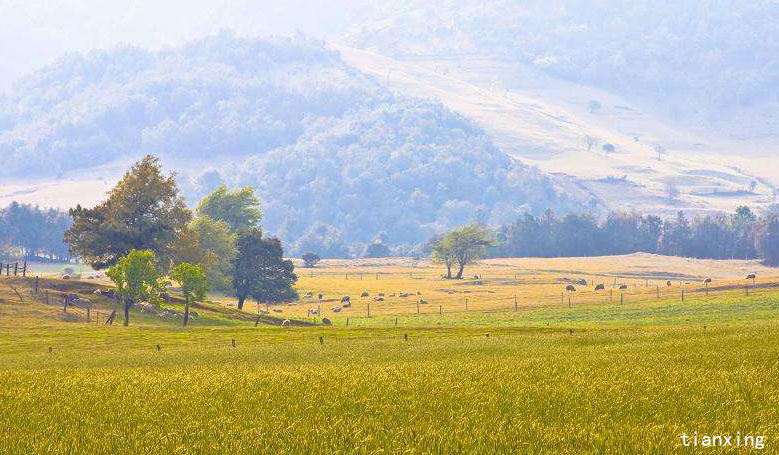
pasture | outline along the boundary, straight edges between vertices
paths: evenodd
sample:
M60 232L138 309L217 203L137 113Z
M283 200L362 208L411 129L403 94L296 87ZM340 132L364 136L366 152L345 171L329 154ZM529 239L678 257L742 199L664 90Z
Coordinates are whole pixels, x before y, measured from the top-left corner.
M96 322L97 312L104 318L114 302L91 294L102 282L65 282L52 278L39 280L50 299L31 293L30 279L1 278L0 289L0 454L23 453L322 453L697 453L751 453L755 448L692 448L681 445L681 434L764 435L764 453L775 453L779 403L779 273L747 261L700 261L644 255L610 258L489 260L466 271L467 280L441 280L441 267L409 260L327 261L313 270L298 268L300 296L309 290L314 296L257 318L256 304L237 312L232 299L216 297L194 309L200 314L185 330L179 321L133 311L130 328ZM57 294L74 292L92 299L89 321L83 308L61 308ZM349 295L353 306L332 312L343 295ZM588 284L566 293L567 284L584 278ZM287 330L279 327L282 317L301 323ZM751 271L759 273L755 284L742 278ZM321 317L331 318L333 326L321 326ZM606 289L596 292L592 283L604 283Z

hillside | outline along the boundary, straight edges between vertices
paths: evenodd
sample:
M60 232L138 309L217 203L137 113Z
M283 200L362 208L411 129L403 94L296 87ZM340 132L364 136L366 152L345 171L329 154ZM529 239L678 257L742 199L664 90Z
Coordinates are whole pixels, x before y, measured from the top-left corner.
M390 3L340 40L338 49L349 63L380 78L390 87L404 93L436 99L480 124L500 148L546 171L563 174L592 190L607 206L668 214L682 208L692 212L727 210L742 202L758 206L772 202L779 179L779 166L771 158L779 146L776 85L779 69L768 56L776 53L775 43L763 38L777 33L778 4L766 1L735 5L716 3L703 7L697 2L684 1L658 8L651 2L600 1L596 7L566 0L543 2L470 1L432 1L400 0ZM681 193L673 202L667 200L669 184ZM613 154L602 151L605 143L614 146ZM584 138L594 139L590 151ZM658 160L658 147L665 151Z
M1 103L0 154L10 158L0 172L8 184L0 202L16 199L42 201L56 192L65 206L99 198L127 162L149 153L162 157L167 167L178 172L182 188L192 202L220 184L257 186L265 210L264 229L281 237L296 253L296 245L320 249L312 237L341 238L341 255L348 244L371 242L378 235L405 251L439 231L480 217L493 224L510 221L523 212L600 210L587 190L522 164L496 147L479 126L437 103L390 92L372 77L353 68L320 42L298 36L286 39L243 39L224 32L217 36L156 52L129 47L71 56L20 81L15 92Z

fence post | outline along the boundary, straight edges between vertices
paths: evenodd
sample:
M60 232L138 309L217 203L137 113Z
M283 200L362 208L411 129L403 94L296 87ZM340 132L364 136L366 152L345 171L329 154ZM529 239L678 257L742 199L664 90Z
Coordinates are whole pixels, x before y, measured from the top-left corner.
M368 303L367 308L367 317L370 317L370 303Z
M420 314L420 304L418 300L417 303L417 314Z
M610 303L613 303L613 289L611 289L610 292Z
M17 276L18 270L18 262L16 262L14 266L14 276Z
M660 297L659 290L659 285L657 285L656 288L656 298L658 301Z
M91 321L91 304L87 304L87 322L90 323Z
M48 290L45 290L45 296L46 304L49 305L49 299Z
M517 296L515 293L514 298L514 311L516 312L518 309L518 305Z
M35 287L35 294L38 294L39 286L39 278L40 277L36 276Z
M620 305L623 305L624 303L624 293L621 293L620 296Z
M465 308L467 312L468 309L468 298L465 298Z
M26 261L25 259L22 271L22 276L25 277L26 277L27 265Z
M681 291L681 297L683 303L684 301L684 295L685 293L683 287Z
M346 324L347 328L349 325L349 317L347 317Z
M568 308L571 308L572 307L571 300L571 296L569 293L568 300Z

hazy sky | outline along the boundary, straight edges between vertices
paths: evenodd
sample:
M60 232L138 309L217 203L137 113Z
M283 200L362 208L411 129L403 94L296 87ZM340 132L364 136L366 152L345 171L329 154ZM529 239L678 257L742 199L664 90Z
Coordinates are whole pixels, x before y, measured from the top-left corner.
M349 0L82 0L0 0L0 90L7 91L15 79L69 52L112 47L117 44L131 44L152 48L174 44L216 32L221 28L230 28L245 35L290 34L300 30L312 36L325 37L344 28L356 2Z

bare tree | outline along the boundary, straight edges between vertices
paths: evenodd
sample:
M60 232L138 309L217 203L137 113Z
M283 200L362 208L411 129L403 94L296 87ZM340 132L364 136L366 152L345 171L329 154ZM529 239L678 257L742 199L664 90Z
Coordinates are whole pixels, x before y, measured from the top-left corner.
M679 195L679 191L677 186L673 183L672 182L668 182L666 186L666 192L668 199L670 203L673 203Z
M593 146L597 144L597 139L591 136L587 135L586 137L585 135L585 144L587 148L587 152L590 152Z
M656 144L653 146L657 156L657 161L661 161L663 157L667 155L667 151L664 145L660 144Z

